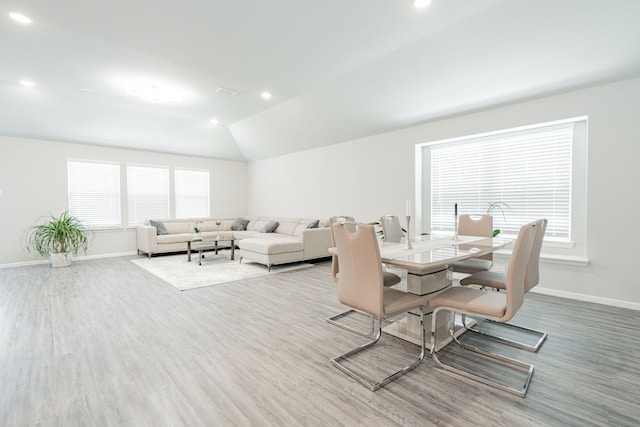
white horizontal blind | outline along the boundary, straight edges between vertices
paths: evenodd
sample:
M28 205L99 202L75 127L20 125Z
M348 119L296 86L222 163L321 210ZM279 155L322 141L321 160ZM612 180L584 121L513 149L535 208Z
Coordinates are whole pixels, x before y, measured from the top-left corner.
M67 160L68 182L68 200L70 213L92 228L100 228L121 226L120 179L120 165L116 163L76 160Z
M431 146L431 230L454 231L454 204L458 203L458 213L482 214L487 212L490 202L505 202L509 207L493 210L494 228L500 229L505 235L516 235L521 225L543 217L548 219L548 234L553 234L556 239L569 241L571 234L571 179L573 122L559 125L499 134Z
M132 226L143 224L147 219L169 218L169 169L166 167L127 165L127 175L128 225Z
M210 200L209 171L203 170L194 170L180 169L176 168L174 172L175 176L175 190L176 218L183 218L206 217L210 216Z

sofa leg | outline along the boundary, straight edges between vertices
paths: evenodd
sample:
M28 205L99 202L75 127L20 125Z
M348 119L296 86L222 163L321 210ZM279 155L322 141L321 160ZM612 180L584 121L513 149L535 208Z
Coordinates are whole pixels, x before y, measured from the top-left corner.
M267 266L268 268L268 272L270 272L272 264L268 264Z
M239 263L240 265L242 261L242 257L240 257L239 259Z

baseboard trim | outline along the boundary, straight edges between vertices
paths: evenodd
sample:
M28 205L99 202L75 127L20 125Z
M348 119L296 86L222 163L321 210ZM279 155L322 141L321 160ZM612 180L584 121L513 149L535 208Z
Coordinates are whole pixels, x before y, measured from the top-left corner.
M640 311L640 303L626 301L608 298L593 296L571 292L555 290L536 286L530 292L576 300L612 306Z
M137 251L128 252L96 255L85 256L81 256L73 258L73 261L80 261L119 257L126 256L137 255ZM38 260L21 262L13 263L0 264L0 269L7 268L21 267L38 265L45 264L49 264L49 259L44 259L42 260Z

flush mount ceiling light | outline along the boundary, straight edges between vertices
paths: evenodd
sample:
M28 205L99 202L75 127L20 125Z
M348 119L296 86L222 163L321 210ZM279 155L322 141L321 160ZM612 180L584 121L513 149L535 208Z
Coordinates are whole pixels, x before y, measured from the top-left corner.
M18 82L23 86L28 87L34 87L35 85L36 84L32 81L24 79L23 79Z
M177 102L183 99L181 94L175 90L152 83L137 83L128 86L126 89L127 93L141 98L153 103Z
M428 6L431 2L431 0L415 0L414 3L414 7L419 8L423 8Z
M216 89L216 93L219 93L231 96L235 96L238 95L239 92L237 90L220 86Z
M271 99L272 95L270 92L266 92L266 91L261 93L261 97L266 100L267 100Z
M160 78L154 76L136 75L121 75L108 78L117 90L143 99L152 103L163 103L178 102L193 98L196 94L184 85L171 80Z
M34 21L32 19L25 15L17 12L9 12L9 16L16 21L22 24L30 24Z
M210 121L212 124L216 125L220 124L219 123L218 119L214 118L213 117Z

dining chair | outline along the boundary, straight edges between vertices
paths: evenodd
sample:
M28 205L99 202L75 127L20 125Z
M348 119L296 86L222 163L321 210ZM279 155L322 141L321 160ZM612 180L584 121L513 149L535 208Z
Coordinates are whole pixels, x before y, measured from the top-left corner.
M387 242L393 242L400 243L404 236L398 216L390 215L386 215L381 217L379 221L381 225L383 233L383 240Z
M539 266L541 249L543 242L547 226L547 219L543 219L536 220L536 233L531 252L527 264L524 285L524 294L528 292L539 283ZM510 323L504 323L500 325L518 330L537 337L536 343L532 345L487 332L470 326L464 325L468 330L484 336L507 344L533 352L537 352L548 336L546 332L532 329ZM487 271L472 274L464 278L460 281L460 285L464 286L475 285L485 288L492 288L498 290L506 290L507 274L503 272Z
M365 313L353 309L349 309L332 316L326 319L327 322L361 336L367 337L371 337L375 331L374 318ZM368 331L362 331L339 321L342 319L353 314L370 317L371 321L370 326ZM348 228L355 229L355 221L353 217L349 216L334 216L329 219L330 226L336 223L345 223ZM401 277L394 273L387 271L383 271L383 280L384 286L388 287L393 286L401 282ZM331 267L332 277L335 281L338 281L339 273L339 261L338 256L334 254L332 257L332 263ZM333 228L331 228L331 235L332 247L336 246Z
M489 292L484 290L462 286L457 286L449 288L430 299L428 304L433 309L431 331L431 353L434 361L445 370L519 396L525 398L534 370L534 366L481 348L460 342L455 335L455 322L450 322L449 329L449 334L452 340L463 349L477 353L500 365L512 368L519 371L526 372L526 378L524 384L521 388L516 388L497 381L472 370L445 364L438 358L436 350L436 336L438 313L444 310L454 313L460 313L463 319L468 315L484 318L503 323L509 321L516 313L523 303L526 269L535 237L537 224L533 222L521 227L513 249L506 277L505 292Z
M490 215L475 215L463 214L458 217L458 234L469 236L493 237L493 217ZM481 271L486 271L490 270L493 264L493 254L489 253L478 257L471 258L453 263L451 267L454 273L459 273L471 274Z
M379 248L374 227L367 224L342 222L332 224L336 247L340 264L340 273L338 279L338 297L340 302L356 310L367 313L373 318L376 325L376 333L372 340L332 359L333 364L354 379L375 391L417 367L424 360L425 350L424 308L427 303L426 297L405 292L385 286ZM418 311L421 319L421 339L420 352L417 360L378 381L373 381L342 363L352 356L374 346L380 339L382 335L381 321L411 310Z

